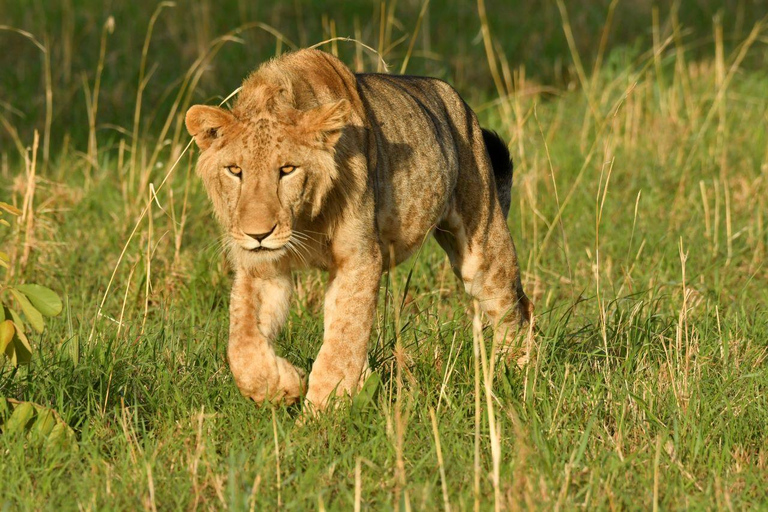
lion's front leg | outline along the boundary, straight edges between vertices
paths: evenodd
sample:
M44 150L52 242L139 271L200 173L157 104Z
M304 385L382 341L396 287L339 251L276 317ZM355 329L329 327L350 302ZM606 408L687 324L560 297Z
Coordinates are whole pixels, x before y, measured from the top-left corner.
M304 390L304 372L274 353L273 342L287 316L292 288L291 275L280 275L268 278L259 278L253 277L244 272L237 272L232 289L230 311L230 332L228 348L228 356L230 367L237 385L243 395L251 398L258 403L268 400L281 401L292 403L300 398Z
M382 272L380 252L377 247L364 255L345 259L344 264L331 272L329 285L325 296L324 341L310 374L306 399L316 409L323 409L334 392L338 395L351 394L357 390L362 373L366 367L368 346L378 295L379 284Z

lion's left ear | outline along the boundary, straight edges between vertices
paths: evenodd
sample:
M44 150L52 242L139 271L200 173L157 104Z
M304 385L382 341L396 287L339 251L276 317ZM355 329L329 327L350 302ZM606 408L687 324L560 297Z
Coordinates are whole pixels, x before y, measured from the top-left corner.
M188 132L194 137L199 149L204 150L211 146L211 145L216 138L220 137L222 129L231 124L236 120L232 113L224 109L218 107L203 105L194 105L186 112L185 122Z
M351 113L351 106L349 100L343 99L337 102L324 104L309 110L302 113L298 126L305 135L315 137L316 142L329 149L333 148L338 141L342 134L343 129L346 125Z

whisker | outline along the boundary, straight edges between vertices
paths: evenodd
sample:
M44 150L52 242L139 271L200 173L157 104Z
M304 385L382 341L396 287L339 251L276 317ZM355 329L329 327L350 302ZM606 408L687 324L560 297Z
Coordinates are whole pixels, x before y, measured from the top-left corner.
M226 240L228 236L229 235L225 233L221 235L220 235L215 239L207 244L203 247L203 252L210 250L213 247L219 246L223 244Z
M326 233L319 232L311 230L303 230L302 233L311 233L323 236L324 237L329 238L329 235Z
M212 261L217 258L222 256L231 246L231 241L226 239L222 239L211 244L203 251L206 252L210 251L209 261Z
M323 242L314 237L307 234L308 233L298 231L294 231L293 234L296 235L297 239L300 239L304 241L310 241L315 243L319 245L323 245ZM321 233L313 232L311 232L321 235ZM327 235L322 235L325 236L327 237Z
M307 252L308 255L311 250L311 248L303 241L299 239L295 239L294 241L297 245L299 247L303 249Z
M285 246L286 247L294 254L300 259L305 266L309 266L307 261L294 245L295 240L291 240L289 239Z
M299 249L303 250L306 256L309 257L309 256L312 251L312 250L311 246L304 241L300 239L297 238L293 240L293 242L297 247Z
M292 235L298 238L299 239L306 240L310 239L309 235L306 234L298 231L293 231Z

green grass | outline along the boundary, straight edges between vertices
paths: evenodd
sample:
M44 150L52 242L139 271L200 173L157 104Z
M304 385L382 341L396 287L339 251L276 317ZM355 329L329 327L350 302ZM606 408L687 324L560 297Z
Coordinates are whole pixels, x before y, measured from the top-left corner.
M698 39L681 31L654 56L652 38L639 37L633 47L611 41L600 69L584 54L586 85L581 87L576 66L569 65L570 87L528 67L528 81L499 73L513 93L497 101L481 44L471 45L480 26L474 9L430 7L432 48L456 58L432 61L429 71L453 80L457 61L471 62L483 81L458 83L484 122L509 140L516 166L510 226L520 255L524 287L537 306L533 363L525 368L498 368L493 383L495 421L499 426L500 480L495 486L486 396L476 396L471 307L434 241L385 280L371 346L371 363L381 383L376 392L307 424L297 424L299 408L258 408L241 397L226 366L229 272L216 243L219 233L189 155L171 168L187 142L177 113L155 164L149 161L174 95L146 94L136 159L130 156L138 65L145 24L130 27L118 18L105 69L125 60L131 76L110 75L102 85L96 162L87 162L88 121L81 104L66 101L84 92L63 82L59 59L53 59L54 115L50 164L37 167L33 231L8 230L3 246L30 244L31 258L14 276L48 285L66 297L65 311L35 341L33 364L16 369L0 361L0 395L52 406L76 432L76 447L43 449L22 437L0 434L0 508L5 510L268 509L354 509L444 508L442 481L430 411L434 409L450 505L453 510L473 509L475 470L479 469L481 507L552 509L761 509L768 506L768 273L764 264L768 234L768 74L754 63L765 62L768 32L763 26L740 61L736 59L755 18L726 27L719 56L720 38ZM322 273L297 273L294 306L277 346L294 363L308 370L322 340ZM24 118L0 107L24 145L32 145L31 130L44 128L44 98L19 64L18 84L3 90L2 100L29 115ZM172 41L187 14L159 25L147 61L164 63L150 83L159 90L180 77L196 55L164 51L162 37ZM29 173L5 128L1 149L6 200L21 204ZM350 7L327 16L346 28L359 15L365 42L377 48L379 19L374 7L356 12ZM440 44L438 19L464 15L471 23L462 49ZM229 76L203 78L193 101L228 94L253 62ZM399 400L393 348L397 331L406 351L407 370ZM260 16L287 32L295 30L292 15L277 8ZM307 6L307 44L323 40L315 6ZM78 21L95 19L98 48L101 2L76 13ZM509 36L493 31L512 67L530 57L513 59ZM475 465L476 398L481 404L479 466ZM92 44L85 51L91 85L99 56ZM216 17L211 38L241 24ZM14 12L13 26L33 30L35 19ZM413 19L402 16L391 31L406 34L413 30ZM514 15L492 16L492 26L516 26ZM274 41L266 39L253 50L260 55L274 53ZM354 45L339 42L341 56L354 63ZM407 41L387 58L398 70ZM572 62L564 44L546 56ZM545 37L548 31L532 26L516 36ZM662 16L660 45L675 32ZM151 203L147 199L168 172L171 176ZM236 62L238 54L221 50L221 62ZM555 4L552 19L543 24L562 28ZM551 83L555 93L541 93L536 83ZM693 26L694 32L712 34L712 27ZM407 297L397 326L394 311ZM397 470L401 445L404 475Z

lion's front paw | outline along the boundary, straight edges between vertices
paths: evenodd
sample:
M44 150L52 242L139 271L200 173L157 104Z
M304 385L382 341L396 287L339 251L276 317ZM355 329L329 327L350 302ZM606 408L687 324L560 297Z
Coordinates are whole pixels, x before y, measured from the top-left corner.
M287 404L292 404L299 400L306 392L306 373L301 369L296 367L286 360L282 358L278 358L279 388L281 395L279 399Z
M294 366L284 358L276 358L275 363L257 368L249 368L250 372L245 374L234 372L236 382L242 394L260 405L266 401L277 403L292 404L296 402L306 393L306 380L304 371ZM233 366L233 370L240 368Z

